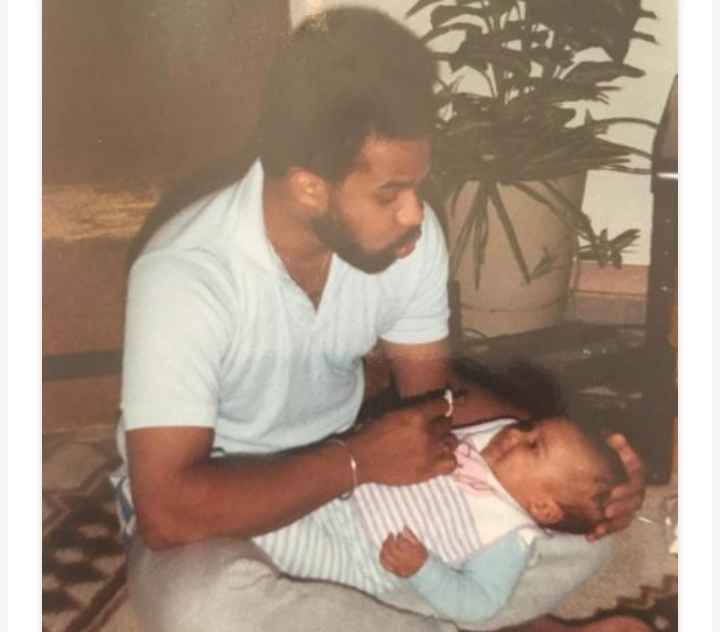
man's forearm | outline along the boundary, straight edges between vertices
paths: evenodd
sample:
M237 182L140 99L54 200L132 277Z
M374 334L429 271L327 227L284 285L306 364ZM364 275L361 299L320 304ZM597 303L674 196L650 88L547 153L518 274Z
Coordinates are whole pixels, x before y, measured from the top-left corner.
M153 493L144 488L139 499L134 489L140 531L147 544L153 548L166 548L219 536L252 537L287 525L352 488L353 481L348 450L341 445L330 443L290 455L257 458L210 460L189 466L161 480Z
M134 430L126 433L130 480L141 534L150 548L163 548L218 536L252 537L287 525L358 485L367 482L401 485L413 484L452 471L454 460L445 448L451 427L443 415L448 405L443 399L437 398L420 405L391 412L340 441L329 441L283 455L209 460L211 437L207 428L164 427Z

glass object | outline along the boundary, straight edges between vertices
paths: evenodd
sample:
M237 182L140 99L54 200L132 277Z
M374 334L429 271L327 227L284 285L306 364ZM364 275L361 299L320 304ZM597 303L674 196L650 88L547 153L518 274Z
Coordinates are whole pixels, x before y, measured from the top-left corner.
M678 514L678 495L676 493L664 497L661 502L660 506L663 523L665 538L669 548L669 553L676 555L678 554L678 538L677 534Z

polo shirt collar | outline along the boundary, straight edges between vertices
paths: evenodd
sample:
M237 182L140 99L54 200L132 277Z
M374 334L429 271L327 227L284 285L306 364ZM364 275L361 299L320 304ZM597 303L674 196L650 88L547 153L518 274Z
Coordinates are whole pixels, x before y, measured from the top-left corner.
M269 239L266 232L263 209L263 193L264 173L261 162L257 159L240 182L238 186L237 196L234 202L238 218L238 225L237 238L239 242L240 252L263 270L273 273L284 273L284 268Z

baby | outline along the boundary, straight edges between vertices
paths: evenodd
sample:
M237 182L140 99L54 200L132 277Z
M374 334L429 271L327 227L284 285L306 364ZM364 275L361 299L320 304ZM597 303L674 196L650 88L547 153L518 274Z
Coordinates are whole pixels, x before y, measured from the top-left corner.
M286 528L254 539L282 571L292 576L333 581L353 586L380 597L406 583L441 616L459 622L484 623L505 606L526 568L533 564L534 540L551 536L551 530L578 533L589 532L600 519L611 488L626 477L618 456L600 439L593 439L567 418L554 417L532 423L503 420L455 430L461 442L455 452L459 464L453 474L410 486L360 485L349 499L333 501Z
M464 491L479 538L479 547L459 561L450 554L426 546L417 534L411 513L403 517L409 524L387 536L380 546L379 560L383 568L400 578L406 579L410 586L440 614L457 621L483 622L500 610L510 597L522 574L532 561L534 539L551 535L550 530L578 534L590 532L601 519L611 488L625 478L624 470L616 454L599 438L591 437L567 418L555 417L533 422L511 423L498 428L496 424L457 431L462 441L456 451L458 466L452 477ZM359 499L359 508L364 520L368 519L362 490Z

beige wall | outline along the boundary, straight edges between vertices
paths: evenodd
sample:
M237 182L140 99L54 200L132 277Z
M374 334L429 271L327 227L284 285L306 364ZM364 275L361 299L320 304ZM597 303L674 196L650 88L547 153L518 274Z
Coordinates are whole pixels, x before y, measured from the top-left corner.
M637 29L653 34L659 42L656 46L639 40L633 43L626 62L646 70L645 78L621 82L622 90L611 95L611 105L592 104L588 107L595 118L614 116L632 116L658 120L662 111L677 68L677 0L643 0L643 7L657 14L658 20L641 20ZM593 172L589 177L586 193L585 208L597 229L607 227L612 235L627 228L640 228L641 237L636 246L625 257L626 263L648 265L652 208L649 177L605 172ZM404 14L416 0L290 0L291 23L295 25L310 13L323 8L345 4L353 4L379 7L400 20L404 20ZM649 150L652 142L652 131L624 126L613 131L611 139ZM424 11L407 22L416 32L423 33L428 29L428 11Z
M43 173L45 185L110 185L121 191L144 183L185 177L209 164L241 150L255 127L266 69L276 50L288 36L288 0L215 0L211 2L178 2L174 0L146 0L142 2L75 0L70 11L65 0L42 0Z

